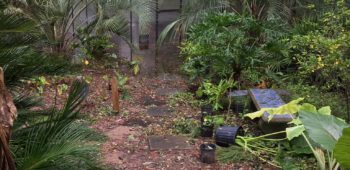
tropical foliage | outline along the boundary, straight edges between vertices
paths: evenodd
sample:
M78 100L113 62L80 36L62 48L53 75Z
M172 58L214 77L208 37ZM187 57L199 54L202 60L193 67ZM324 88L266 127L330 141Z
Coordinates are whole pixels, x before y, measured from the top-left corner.
M83 102L88 93L88 85L83 81L79 80L74 82L71 88L70 93L64 108L60 110L48 110L45 112L38 113L27 111L22 108L19 112L18 119L15 123L11 145L16 161L17 169L67 169L78 168L82 169L91 168L95 168L96 164L93 163L95 159L93 155L97 150L94 142L90 142L96 140L96 135L82 123L76 121L79 111L81 103ZM22 126L25 122L26 126Z
M277 71L290 62L287 49L283 41L279 41L279 37L283 34L282 27L279 27L277 23L271 22L261 22L248 16L243 16L231 13L223 13L221 14L214 14L207 16L205 21L192 27L188 35L188 40L182 45L182 55L186 57L186 61L184 65L184 70L193 78L207 79L216 80L233 78L240 86L247 80L257 83L269 76L273 71Z
M57 0L37 1L26 0L24 1L14 1L8 4L7 11L10 13L15 13L31 21L38 30L37 32L40 36L40 44L46 46L40 50L55 54L63 54L67 53L74 40L74 35L78 29L86 27L90 34L113 33L127 40L129 36L128 18L124 13L131 10L140 18L142 28L144 28L149 22L154 11L155 4L153 0L149 0L143 1L139 0L135 0L131 2L115 0L109 1L96 1L92 0L84 1L73 1ZM88 21L82 25L77 25L82 13L94 7L97 7L95 12L89 17L92 21Z
M318 167L321 169L338 169L340 165L334 157L334 153L335 147L343 134L343 130L350 126L343 120L335 116L331 115L331 107L323 107L317 110L315 106L307 103L299 104L303 99L297 99L289 103L278 108L270 108L262 109L263 112L269 111L268 112L271 118L275 115L282 114L288 114L292 115L296 114L299 116L290 116L294 119L291 122L291 127L288 127L285 131L277 132L275 133L285 133L288 140L291 141L295 138L302 136L314 155L318 163ZM246 137L241 137L237 143L247 148L247 150L257 155L257 151L253 150L251 145L245 144L250 141L254 141L262 137L253 137L254 138ZM252 119L263 116L258 112L245 115ZM266 137L273 134L263 135L263 137ZM347 167L346 162L343 166ZM271 154L275 154L272 151Z

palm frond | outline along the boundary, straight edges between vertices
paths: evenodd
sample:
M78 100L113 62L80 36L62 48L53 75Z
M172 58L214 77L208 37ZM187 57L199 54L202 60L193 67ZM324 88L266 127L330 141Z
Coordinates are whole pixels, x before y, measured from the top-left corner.
M52 110L48 112L47 117L20 128L15 129L13 133L13 140L11 144L16 160L17 169L76 169L77 167L82 169L97 168L95 162L91 158L93 153L97 152L97 149L92 141L96 139L96 135L88 128L81 123L76 122L75 120L82 102L86 97L88 92L88 87L87 83L81 80L76 80L71 87L70 93L65 106L62 110ZM19 119L23 116L26 116L20 114Z
M71 68L68 63L68 61L60 58L55 58L46 56L42 56L37 53L29 47L19 47L3 50L0 49L0 64L4 69L5 73L6 85L10 87L14 87L19 85L22 81L30 78L36 75L45 74L57 74L65 72Z
M13 99L17 109L20 110L25 110L29 109L33 107L40 106L43 104L41 99L35 96L32 96L24 93L16 93L15 91L14 97Z
M165 27L159 36L158 43L159 45L164 43L165 41L174 39L179 36L184 36L185 34L192 25L197 23L200 22L207 13L213 13L223 11L229 5L228 1L224 0L192 0L190 1L186 1L184 5L179 18Z

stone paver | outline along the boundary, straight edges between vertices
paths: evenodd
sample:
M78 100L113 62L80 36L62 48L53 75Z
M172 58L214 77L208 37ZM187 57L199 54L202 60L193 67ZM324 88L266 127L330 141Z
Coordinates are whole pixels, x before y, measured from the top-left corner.
M143 104L145 106L155 105L158 106L165 105L166 103L165 101L150 97L151 96L145 96L140 98L141 102L141 104Z
M174 88L158 88L157 90L156 88L155 94L158 96L167 96L175 94L179 92L181 92L181 90Z
M156 107L151 107L147 110L147 114L151 115L152 116L170 116L172 114L173 110L173 109L167 106L158 106Z
M251 89L250 88L249 93L257 109L259 110L263 108L276 108L285 104L285 103L280 96L275 90L271 89ZM278 123L289 122L293 119L292 115L288 114L274 115L272 119L270 121L269 118L269 113L265 112L263 116L262 117L263 120L267 122L276 122Z
M119 126L107 132L106 133L106 134L110 139L115 140L123 140L123 138L127 138L130 135L134 135L137 133L131 129L133 128L131 127L123 126Z
M191 147L189 143L187 142L187 138L182 136L150 136L149 139L149 144L150 150L164 150L183 149L191 149Z

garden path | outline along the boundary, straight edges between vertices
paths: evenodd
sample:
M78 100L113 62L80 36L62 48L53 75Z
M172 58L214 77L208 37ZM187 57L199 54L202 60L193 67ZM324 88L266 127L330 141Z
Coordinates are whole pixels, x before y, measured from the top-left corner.
M174 103L169 95L177 92L186 91L188 83L186 79L178 75L170 74L166 74L155 77L136 77L129 75L129 79L125 88L128 94L122 96L121 105L121 112L116 115L112 115L110 81L110 77L114 76L113 70L106 70L87 68L81 74L89 81L90 87L90 92L85 102L83 103L81 112L87 116L82 119L88 119L92 123L91 128L106 136L106 140L101 145L101 154L95 156L105 165L110 169L144 170L145 169L155 170L168 169L188 169L192 170L201 169L224 169L253 169L250 167L261 167L261 163L257 162L246 162L231 164L218 163L210 165L201 163L199 159L199 145L208 142L213 142L212 139L198 138L192 138L188 136L180 137L176 144L174 149L167 150L162 148L159 150L150 148L149 143L149 138L158 139L168 139L169 137L178 136L174 127L174 123L188 119L200 120L200 109L196 107L190 106L188 101L178 102ZM48 108L54 104L58 107L62 107L67 96L66 93L57 96L55 102L51 97L56 95L56 88L53 84L45 89L44 97ZM75 76L65 76L60 83L70 84L75 78ZM232 117L231 119L235 124L246 126L240 117ZM179 142L186 149L178 149Z
M105 117L96 122L93 127L106 134L107 138L106 142L102 146L102 153L101 157L102 161L112 169L156 169L154 170L164 169L232 169L232 165L224 165L216 164L210 165L204 164L199 161L199 145L210 140L206 139L193 139L185 136L177 136L174 132L172 125L173 121L181 117L194 118L198 119L199 110L190 106L182 105L177 104L173 105L169 103L169 95L187 90L187 81L180 76L166 74L153 78L143 78L139 79L133 78L129 81L128 89L129 89L132 100L123 100L121 104L122 109L121 113L115 116Z

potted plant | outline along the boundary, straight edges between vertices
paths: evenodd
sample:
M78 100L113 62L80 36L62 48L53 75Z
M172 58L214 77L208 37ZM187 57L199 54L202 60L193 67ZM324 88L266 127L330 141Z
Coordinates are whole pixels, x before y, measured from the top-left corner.
M204 137L211 137L213 136L214 128L221 126L223 123L224 125L224 118L221 116L206 116L204 119L203 123L202 121L201 132L201 136Z
M209 118L209 116L206 116L203 121L202 123L201 130L201 136L204 137L212 137L213 135L214 127L214 123L213 125L212 119Z
M208 116L212 116L213 114L213 107L210 105L203 105L201 108L201 122L203 123L205 117Z
M215 163L215 155L216 145L214 144L201 144L200 147L200 158L201 162L209 164Z

